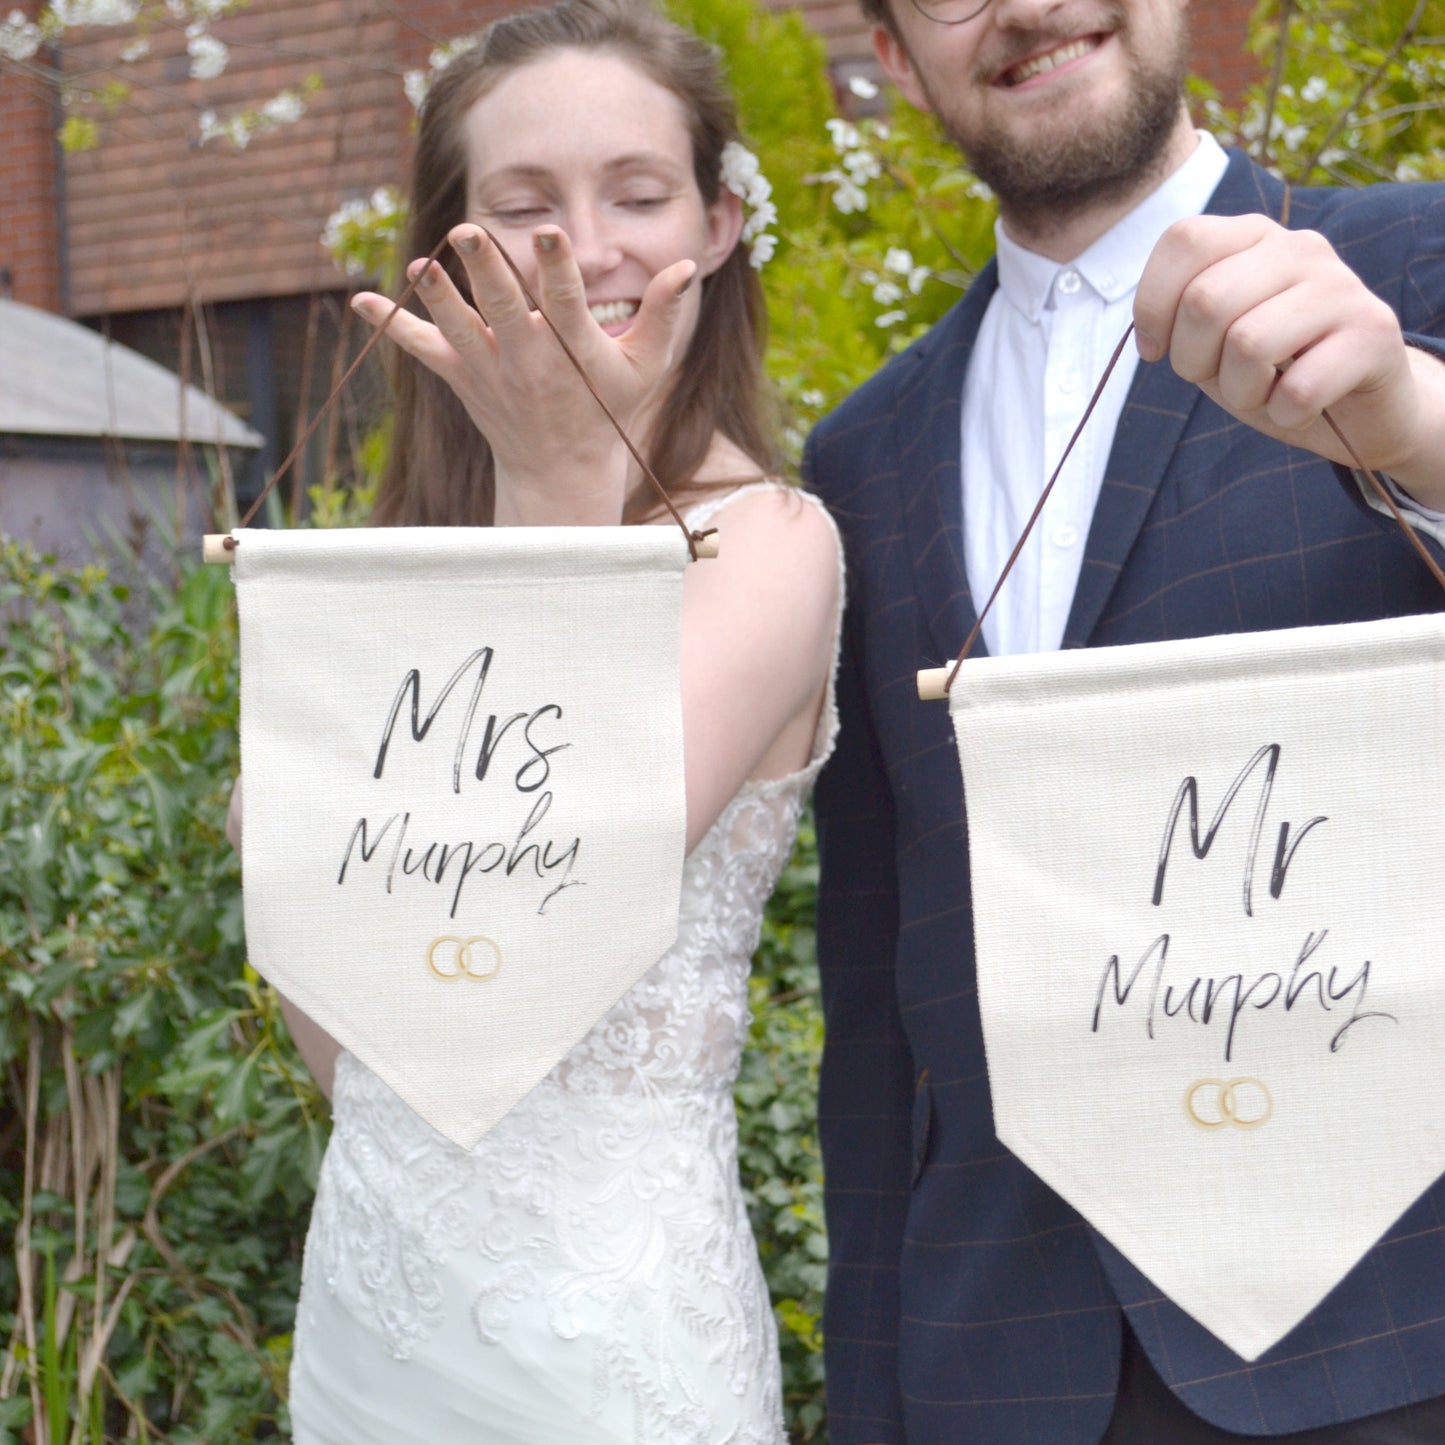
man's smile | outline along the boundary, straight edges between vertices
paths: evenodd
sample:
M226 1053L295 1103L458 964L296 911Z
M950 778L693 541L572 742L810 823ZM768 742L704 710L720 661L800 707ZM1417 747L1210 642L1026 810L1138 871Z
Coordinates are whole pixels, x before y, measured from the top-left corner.
M1065 42L1013 64L1000 73L997 82L1008 88L1017 88L1042 75L1081 59L1100 47L1108 37L1102 33L1095 33Z

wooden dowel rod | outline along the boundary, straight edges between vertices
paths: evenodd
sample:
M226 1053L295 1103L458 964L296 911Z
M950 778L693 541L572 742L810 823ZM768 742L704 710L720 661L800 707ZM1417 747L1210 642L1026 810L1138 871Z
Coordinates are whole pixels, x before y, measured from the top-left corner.
M230 534L206 534L203 539L203 561L208 564L222 565L231 563L234 558L234 549L226 546ZM710 535L695 543L698 559L716 559L719 554L719 544L717 535Z
M917 689L919 698L924 701L937 700L944 700L948 697L947 682L952 668L946 666L938 668L922 669L917 672Z

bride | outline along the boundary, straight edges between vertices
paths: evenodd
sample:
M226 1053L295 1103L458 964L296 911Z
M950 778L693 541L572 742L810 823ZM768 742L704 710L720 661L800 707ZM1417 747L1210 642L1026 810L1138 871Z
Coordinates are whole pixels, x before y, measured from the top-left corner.
M657 523L658 508L638 469L496 251L503 247L692 526L719 529L720 558L688 566L684 587L682 678L688 842L677 943L470 1153L452 1146L293 1007L287 1013L307 1064L333 1096L335 1122L308 1235L289 1400L298 1445L544 1445L584 1442L775 1445L784 1440L775 1327L739 1187L732 1088L748 1023L746 978L764 904L790 852L802 799L830 747L835 721L830 682L840 607L840 552L831 522L813 501L779 484L760 378L762 298L740 235L743 211L720 177L736 120L711 52L693 37L630 0L566 0L499 20L439 75L422 111L412 185L412 255L449 240L439 263L412 262L427 315L398 312L388 330L402 350L393 459L373 516L384 525L608 525ZM373 325L391 311L384 297L362 293L354 306Z

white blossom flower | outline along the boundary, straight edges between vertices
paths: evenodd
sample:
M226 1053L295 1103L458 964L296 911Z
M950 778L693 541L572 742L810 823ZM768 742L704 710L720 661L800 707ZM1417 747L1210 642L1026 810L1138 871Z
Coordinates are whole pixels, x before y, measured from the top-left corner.
M863 185L882 174L882 164L874 153L865 149L859 148L851 151L843 156L842 165L856 184Z
M862 75L852 75L847 82L849 91L854 95L865 100L870 100L876 98L880 92L877 85Z
M825 124L836 150L841 154L851 151L861 144L861 136L857 127L844 119L835 117L827 120Z
M867 210L868 200L866 191L849 178L839 173L832 173L829 178L835 180L836 186L832 199L836 209L844 214L858 213Z
M63 27L116 26L128 25L136 19L140 8L138 0L52 0L50 12L56 21Z
M802 390L798 397L802 404L811 408L821 408L826 402L825 394L821 390L814 388Z
M222 121L214 110L206 109L198 118L200 142L204 145L213 140L222 139L229 140L239 151L247 148L255 129L253 119L243 111Z
M28 20L22 11L15 9L4 20L0 20L0 58L21 62L29 59L39 50L43 37L40 28Z
M1322 77L1314 76L1307 81L1301 91L1301 98L1304 102L1312 104L1324 98L1328 91L1328 82Z
M463 36L446 42L432 50L428 59L433 75L447 67L452 61L474 48L478 42L476 36Z
M415 110L420 110L429 90L430 78L426 72L418 69L406 71L403 80L403 89L407 99Z
M881 328L889 328L907 319L907 313L902 310L893 310L880 314L875 321L875 325Z
M403 89L407 99L414 109L419 111L423 105L435 77L459 56L473 48L477 43L476 37L464 36L445 43L433 49L428 58L428 70L415 69L407 71L403 78Z
M761 237L777 220L776 207L769 201L764 201L752 210L745 222L742 233L742 240L749 242Z
M732 193L743 198L747 197L751 183L761 174L760 163L756 155L736 141L728 141L721 154L720 181Z
M904 295L903 289L893 282L888 280L879 281L873 288L872 294L875 301L880 305L889 306L901 300Z
M899 247L890 247L886 252L883 263L884 269L900 275L908 275L913 268L914 264L911 253L906 249Z
M224 72L228 63L229 51L225 44L205 30L203 22L195 22L187 29L187 51L191 61L189 72L191 79L208 80L216 78Z
M327 218L320 242L330 253L335 264L348 276L375 275L379 268L382 254L399 240L404 218L404 206L400 193L393 187L380 187L367 199L355 198L344 202Z
M151 43L148 38L142 36L132 40L125 45L120 52L120 60L124 63L134 63L150 54L151 50Z
M305 104L300 95L290 90L283 90L263 105L260 110L260 117L272 128L294 123L299 120L305 111Z
M746 213L742 234L742 241L749 245L750 262L755 269L760 269L775 253L778 238L769 231L777 219L777 209L771 200L772 186L763 173L757 156L737 141L728 141L721 155L719 178L724 187L743 201Z
M909 291L915 295L920 294L923 286L933 274L931 268L924 265L917 265L910 271L907 283Z

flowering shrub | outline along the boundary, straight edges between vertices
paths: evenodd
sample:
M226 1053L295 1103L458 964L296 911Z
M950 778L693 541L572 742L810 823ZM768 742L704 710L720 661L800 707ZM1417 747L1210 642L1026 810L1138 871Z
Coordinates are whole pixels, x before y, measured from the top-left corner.
M342 272L350 277L382 277L395 269L397 248L404 229L406 209L404 200L396 187L378 187L367 200L355 199L344 203L329 216L320 240Z
M1371 5L1325 0L1292 0L1256 21L1253 46L1273 78L1254 88L1241 109L1232 112L1207 95L1204 102L1208 124L1222 139L1238 141L1293 183L1361 185L1381 181L1445 180L1445 6L1438 0L1383 0Z

